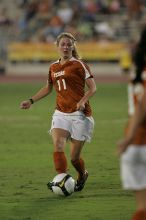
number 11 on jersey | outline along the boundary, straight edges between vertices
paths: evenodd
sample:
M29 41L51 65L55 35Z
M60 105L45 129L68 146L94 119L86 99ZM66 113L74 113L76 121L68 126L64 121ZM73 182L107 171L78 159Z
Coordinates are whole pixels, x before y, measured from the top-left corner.
M59 79L61 80L57 80L58 88L60 92L62 88L65 90L67 89L65 79Z

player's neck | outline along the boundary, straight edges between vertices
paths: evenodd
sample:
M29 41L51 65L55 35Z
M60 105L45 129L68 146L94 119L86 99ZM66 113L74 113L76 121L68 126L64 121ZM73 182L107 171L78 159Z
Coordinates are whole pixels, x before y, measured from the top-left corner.
M62 57L60 60L60 64L62 65L69 61L71 58L72 57Z

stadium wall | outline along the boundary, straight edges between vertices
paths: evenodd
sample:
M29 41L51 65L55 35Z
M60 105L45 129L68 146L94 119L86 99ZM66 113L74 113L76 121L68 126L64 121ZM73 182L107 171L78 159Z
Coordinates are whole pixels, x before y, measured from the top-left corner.
M13 43L9 44L7 49L8 53L8 60L11 62L38 62L36 61L42 62L46 62L54 60L58 59L57 58L56 48L54 44L38 43L21 43L15 42L17 43ZM128 47L125 43L119 42L102 41L97 43L98 42L81 43L78 45L78 49L79 53L83 59L90 61L117 61L120 59L122 51L124 51L126 47ZM127 50L127 55L129 52L127 48Z
M12 43L8 45L8 57L6 65L6 75L46 75L48 72L49 64L54 61L58 59L58 55L56 51L56 47L54 44L38 43L21 43L15 42L17 43ZM130 56L127 45L125 43L117 42L107 42L103 42L95 43L96 42L84 43L80 43L77 45L80 56L90 64L93 73L99 75L114 75L121 74L122 65L131 65Z

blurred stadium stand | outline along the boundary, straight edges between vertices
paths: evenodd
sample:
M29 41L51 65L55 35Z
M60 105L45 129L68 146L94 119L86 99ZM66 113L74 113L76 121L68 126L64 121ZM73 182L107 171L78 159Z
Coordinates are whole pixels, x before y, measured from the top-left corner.
M45 72L47 63L57 58L56 50L53 43L55 40L57 35L63 31L71 32L77 38L80 55L86 60L90 62L98 62L98 67L102 67L102 62L106 62L108 67L111 66L110 62L114 62L117 66L119 60L121 65L130 65L129 61L124 62L124 59L129 59L128 55L131 56L131 45L137 41L141 30L146 21L146 1L142 0L133 0L137 4L135 7L127 6L127 2L132 1L132 0L80 0L61 0L63 1L55 0L0 0L0 73L14 74L24 72L24 66L26 72L26 65L31 72L36 72L36 65L40 67L38 72ZM99 68L101 73L103 71Z

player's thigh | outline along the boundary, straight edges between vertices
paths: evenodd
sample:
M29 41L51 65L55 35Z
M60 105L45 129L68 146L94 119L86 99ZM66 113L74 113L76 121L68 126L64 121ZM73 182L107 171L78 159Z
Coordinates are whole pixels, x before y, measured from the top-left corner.
M67 140L70 134L67 130L62 129L58 128L53 128L51 132L54 146L56 151L63 151Z

